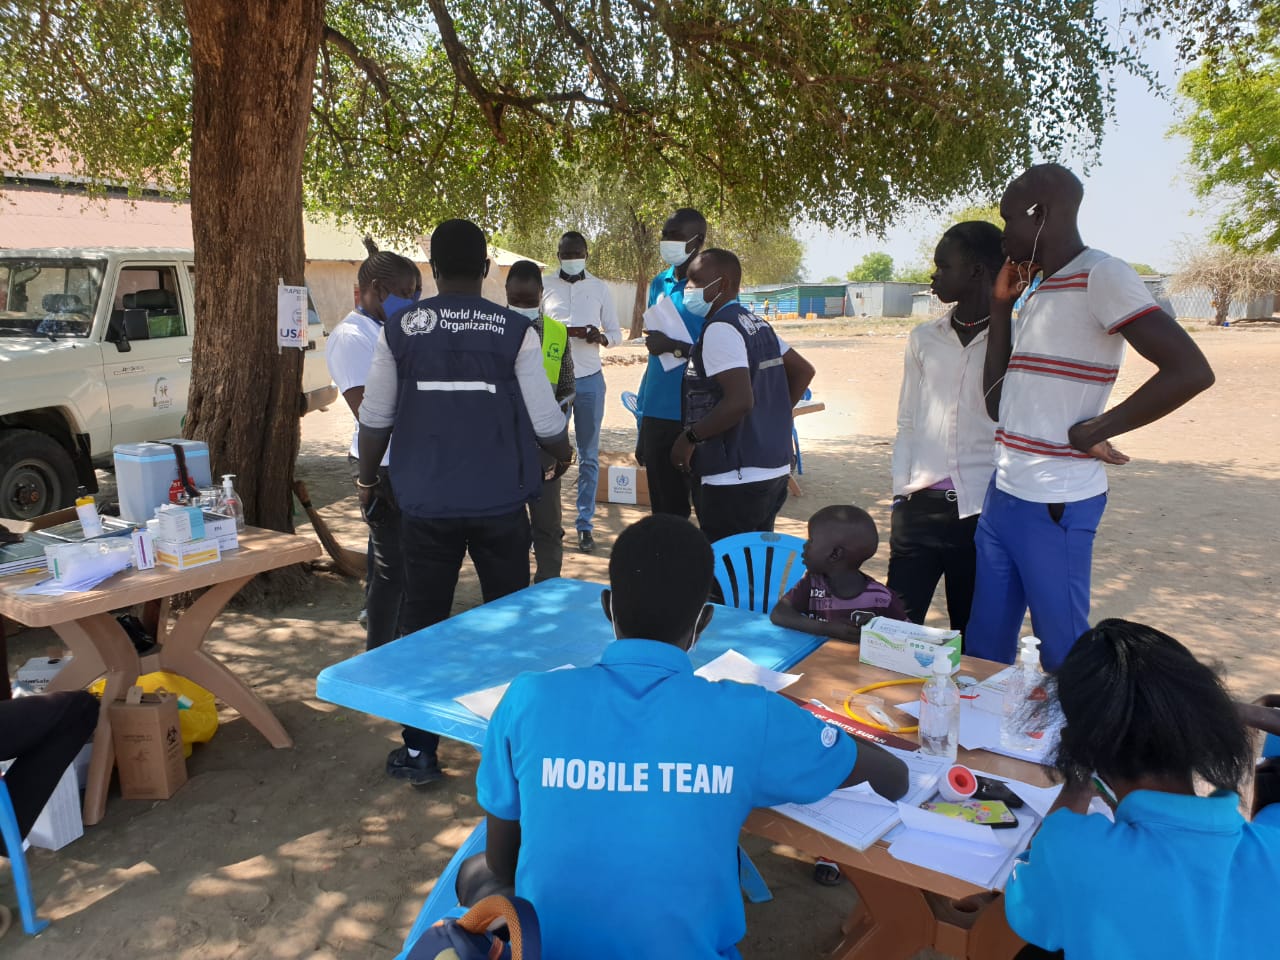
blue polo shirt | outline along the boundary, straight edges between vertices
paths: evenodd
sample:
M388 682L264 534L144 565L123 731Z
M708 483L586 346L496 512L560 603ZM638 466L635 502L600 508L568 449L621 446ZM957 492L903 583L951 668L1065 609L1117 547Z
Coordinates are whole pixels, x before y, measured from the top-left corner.
M680 422L681 418L681 386L685 369L685 364L666 372L657 356L651 355L637 396L641 416ZM648 305L653 306L662 294L672 300L689 332L689 343L696 343L706 320L689 312L684 308L683 293L688 279L677 279L674 266L656 276L649 285Z
M1207 798L1137 790L1120 801L1114 825L1099 815L1083 816L1064 809L1047 818L1033 842L1029 862L1019 864L1005 887L1006 912L1011 928L1029 942L1048 950L1064 950L1069 960L1167 960L1178 957L1200 960L1238 960L1277 955L1274 913L1280 882L1280 806L1266 807L1251 824L1240 815L1238 795L1221 791Z
M533 903L540 918L544 955L560 960L592 960L608 953L636 960L734 958L747 926L738 881L737 844L742 823L753 808L788 802L814 802L838 787L853 768L858 749L852 740L780 696L758 687L696 678L686 652L663 642L629 639L611 642L597 666L519 676L511 685L491 720L477 777L477 799L495 817L520 821L522 833L515 892Z

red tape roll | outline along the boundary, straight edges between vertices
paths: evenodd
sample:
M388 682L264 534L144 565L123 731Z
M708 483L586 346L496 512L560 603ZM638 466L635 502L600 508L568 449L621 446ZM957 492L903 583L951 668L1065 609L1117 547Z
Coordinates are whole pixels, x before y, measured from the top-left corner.
M972 771L964 765L956 764L949 768L939 787L939 793L946 801L955 802L971 798L976 792L978 786L976 777Z

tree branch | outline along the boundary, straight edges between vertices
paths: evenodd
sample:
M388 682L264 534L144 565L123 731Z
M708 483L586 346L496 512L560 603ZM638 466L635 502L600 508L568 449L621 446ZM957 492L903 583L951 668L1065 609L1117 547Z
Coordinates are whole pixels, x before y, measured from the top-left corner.
M366 75L376 88L384 102L391 99L389 84L381 67L376 61L362 53L354 42L342 33L326 23L322 37L322 44L333 46L344 54Z
M624 111L629 111L630 107L628 99L615 75L604 66L591 43L582 32L570 23L566 15L553 0L538 0L544 9L548 12L557 26L566 33L579 49L604 88L610 93L616 102L616 106Z

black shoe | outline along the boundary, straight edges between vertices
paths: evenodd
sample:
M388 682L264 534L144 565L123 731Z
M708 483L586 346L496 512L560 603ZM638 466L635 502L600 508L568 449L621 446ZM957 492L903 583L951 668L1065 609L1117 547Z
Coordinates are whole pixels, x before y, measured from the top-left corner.
M595 543L592 532L588 530L580 530L578 533L578 546L580 551L586 553L592 553L595 548Z
M406 780L416 788L444 779L445 775L440 768L436 757L421 753L416 757L410 757L407 747L401 746L391 751L388 755L386 765L386 774L393 778Z

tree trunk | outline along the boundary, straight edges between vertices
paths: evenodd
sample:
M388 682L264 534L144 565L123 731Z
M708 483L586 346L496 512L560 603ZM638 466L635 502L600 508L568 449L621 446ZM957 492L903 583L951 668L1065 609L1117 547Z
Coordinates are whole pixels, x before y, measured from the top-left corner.
M648 305L648 285L651 278L648 267L653 255L651 248L650 231L633 207L630 212L634 261L636 268L636 292L634 300L630 329L630 338L637 338L643 335L643 314Z
M1215 325L1224 326L1228 318L1232 296L1232 291L1230 287L1220 287L1212 291L1211 296L1212 305L1215 311Z
M302 171L316 60L324 23L324 0L185 0L194 78L191 207L195 254L196 329L186 434L207 442L215 474L232 473L250 525L292 532L292 478L300 441L301 351L289 349L279 354L276 345L276 289L279 278L290 284L304 284Z

